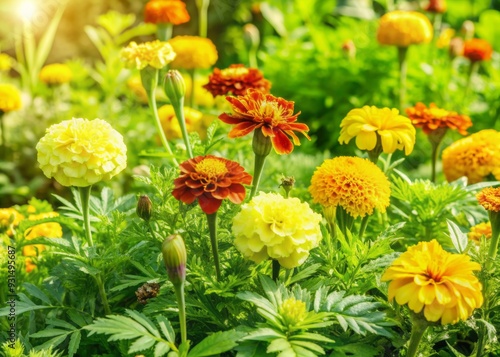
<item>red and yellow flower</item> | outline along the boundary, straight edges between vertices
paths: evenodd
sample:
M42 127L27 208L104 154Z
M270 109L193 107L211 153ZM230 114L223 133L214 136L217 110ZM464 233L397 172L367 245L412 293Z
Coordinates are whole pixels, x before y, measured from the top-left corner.
M428 135L432 132L440 128L447 128L458 131L462 135L467 135L467 129L473 125L469 116L463 115L437 107L434 103L431 103L428 108L424 103L419 102L413 107L407 108L406 112L412 123L417 128L422 128L423 132Z
M215 97L221 95L244 95L249 88L255 89L268 94L272 84L266 79L264 77L261 71L255 68L247 68L241 64L233 64L228 68L220 70L222 69L215 68L213 72L209 77L209 83L203 86L206 89Z
M474 38L464 42L463 56L467 58L472 62L485 61L491 59L493 50L490 44L486 40Z
M190 18L189 14L186 9L186 5L183 1L177 0L152 0L147 3L146 4L144 12L144 21L147 23L159 24L164 23L169 23L175 25L182 24L188 22Z

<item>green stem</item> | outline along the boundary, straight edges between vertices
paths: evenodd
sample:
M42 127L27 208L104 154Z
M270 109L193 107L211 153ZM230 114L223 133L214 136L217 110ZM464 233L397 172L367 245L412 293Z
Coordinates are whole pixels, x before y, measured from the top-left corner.
M183 97L177 102L173 102L171 103L174 109L182 134L184 143L190 159L194 157L190 143L188 134L186 124L184 109L184 97Z
M425 331L428 325L425 321L417 318L412 318L412 330L408 349L406 357L412 357L416 356L420 342Z
M0 154L0 160L4 160L6 157L7 156L6 153L7 148L6 143L5 130L3 116L4 118L4 112L2 111L0 111L0 133L1 137Z
M399 67L400 77L399 100L399 107L402 114L404 111L406 100L406 89L407 67L407 57L408 47L398 47L398 55Z
M364 216L361 222L359 232L359 239L362 239L367 226L368 220L370 216L368 214Z
M431 182L434 183L436 182L436 165L438 157L439 150L440 144L442 142L434 143L436 142L431 142L432 149L431 166Z
M479 68L479 61L474 61L470 63L470 64L467 81L466 83L462 105L463 108L465 109L469 94L472 84L472 80Z
M217 212L211 214L206 214L209 228L210 238L215 267L217 279L217 281L220 281L221 277L218 249L217 234Z
M99 292L105 313L107 315L111 314L111 311L105 290L104 284L102 280L101 273L99 273L95 276L95 280L98 287Z
M181 343L183 343L187 342L187 328L186 321L185 304L184 283L180 283L182 284L174 284L174 288L177 301L178 305L179 315L179 319L181 334Z
M250 67L254 68L258 68L257 53L257 48L255 47L253 47L249 49L248 54L249 63Z
M488 253L488 259L486 263L486 271L489 271L491 269L495 259L498 252L499 241L500 233L500 212L488 211L491 225L492 229L492 236L490 242Z
M272 259L272 278L275 282L279 279L279 275L281 266L278 260L274 259Z
M163 23L157 25L157 36L160 41L167 41L171 39L172 35L173 28L173 24L169 23Z
M267 156L259 155L255 155L254 172L254 174L252 183L252 187L250 195L250 200L255 195L258 189L260 182L265 162Z
M202 37L207 37L208 20L208 9L210 2L210 0L197 0L196 3L198 9L199 25L199 36Z

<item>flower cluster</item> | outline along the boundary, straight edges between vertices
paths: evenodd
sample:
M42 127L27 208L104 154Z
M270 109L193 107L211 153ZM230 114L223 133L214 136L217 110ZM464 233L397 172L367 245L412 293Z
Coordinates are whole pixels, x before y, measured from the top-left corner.
M442 159L443 171L447 180L451 182L463 176L467 177L470 184L481 182L491 174L498 180L500 180L500 132L491 129L481 131L459 140L443 150Z
M461 320L465 320L472 315L474 309L481 307L483 301L482 286L478 279L474 276L473 272L481 269L479 264L471 261L469 256L462 254L451 254L443 249L435 239L429 242L422 242L410 247L393 262L382 277L382 281L390 281L388 296L391 302L394 298L399 305L406 305L417 314L422 312L426 320L436 322L440 321L442 325L456 323Z
M174 182L174 189L171 194L177 199L187 204L190 204L197 200L202 210L207 214L211 214L216 213L220 206L223 199L227 199L236 204L240 204L244 199L246 195L246 191L243 184L249 185L252 180L252 176L245 172L243 167L236 162L211 155L199 156L188 160L180 164L181 175Z
M247 258L257 263L269 258L277 260L281 266L290 269L301 265L309 255L309 251L318 245L322 237L320 227L321 215L313 212L307 203L303 203L297 198L285 198L278 194L262 192L248 203L243 205L240 212L234 217L232 229L235 239L234 243L237 249Z
M300 142L294 131L300 132L310 140L307 134L309 130L307 124L295 123L300 112L294 115L294 102L288 101L282 98L276 97L270 94L266 94L254 89L249 89L244 96L232 97L226 97L227 101L232 105L233 113L231 114L224 113L219 116L220 120L228 124L235 125L229 133L230 138L242 137L250 133L255 130L261 129L263 136L271 138L272 144L275 150L279 154L289 154L293 149L294 145L300 145ZM292 138L293 142L290 140L288 136Z
M162 42L156 39L155 41L138 44L133 41L129 43L127 47L123 48L120 55L123 62L124 61L127 67L134 68L141 70L149 66L157 69L161 69L171 62L176 58L176 54L173 50L172 46L167 42Z
M472 62L485 61L491 59L492 54L493 50L490 44L486 40L474 38L464 42L463 52L463 56L467 58Z
M335 157L337 158L327 160L314 172L309 189L314 201L327 208L340 206L344 208L347 213L354 217L371 215L375 208L384 213L390 202L390 184L387 178L381 170L374 164L368 160L356 157Z
M79 118L74 118L51 126L46 131L46 135L37 143L38 159L41 169L48 178L55 178L61 185L82 187L89 186L97 182L110 179L125 168L127 159L126 154L127 149L123 141L123 137L104 120L96 119L91 121Z
M0 84L0 114L3 112L8 112L17 110L21 108L21 97L19 92L17 88L10 84Z
M47 65L42 68L39 74L39 77L42 82L49 85L57 85L67 83L71 81L73 74L70 68L65 64L55 63L53 64Z
M216 47L210 39L196 36L176 36L168 41L177 55L171 64L171 68L192 69L207 69L214 65L218 58L218 55Z
M491 222L489 221L487 222L483 222L471 227L470 231L468 234L468 238L473 241L477 244L479 244L481 237L485 236L486 239L490 239L492 236L492 231Z
M199 111L188 107L184 107L184 112L186 124L188 132L197 132L203 140L206 135L206 130L210 124L216 117L211 115L205 115ZM163 106L158 109L158 114L160 118L161 124L166 136L168 139L181 138L182 136L181 129L176 116L173 106L168 104Z
M147 2L144 11L144 20L146 23L163 24L167 23L171 24L176 25L182 24L188 22L190 18L189 14L186 9L186 5L183 1L177 0L151 0Z
M449 111L438 107L433 103L431 103L428 108L424 103L419 102L413 107L407 108L406 112L412 123L417 128L422 128L423 132L427 135L440 128L447 128L458 131L462 135L467 135L467 129L472 126L472 123L470 117L465 115L461 115L453 111Z
M209 77L209 83L203 86L206 89L215 97L221 95L244 95L249 88L255 89L268 94L272 84L265 78L260 70L253 68L247 68L241 64L234 64L227 68L222 70L215 68L213 72Z
M432 40L433 34L432 26L428 18L423 14L413 11L400 11L399 10L389 12L381 17L377 33L377 39L380 44L387 45L392 45L400 47L407 47L413 44L428 43Z

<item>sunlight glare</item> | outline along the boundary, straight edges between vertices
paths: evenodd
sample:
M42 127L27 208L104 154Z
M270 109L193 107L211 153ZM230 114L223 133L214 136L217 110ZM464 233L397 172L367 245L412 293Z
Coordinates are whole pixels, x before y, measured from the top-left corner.
M21 2L18 9L18 13L23 20L27 22L28 22L32 20L36 12L36 6L34 2L32 1L25 1Z

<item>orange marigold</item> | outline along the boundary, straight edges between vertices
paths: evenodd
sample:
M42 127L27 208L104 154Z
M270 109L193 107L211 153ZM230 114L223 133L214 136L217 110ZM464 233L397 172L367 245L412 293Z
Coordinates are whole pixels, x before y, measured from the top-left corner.
M471 227L470 231L468 234L468 238L478 244L479 243L482 236L485 236L486 239L490 239L492 236L492 231L491 222L487 221L489 222L483 222Z
M226 100L232 105L233 113L231 114L224 113L219 116L220 120L228 124L234 125L229 134L230 138L242 137L260 128L264 137L270 137L275 151L279 154L287 154L293 151L294 145L300 145L300 142L294 131L300 132L310 140L307 134L309 130L307 124L295 123L300 112L293 114L294 110L294 102L277 97L270 94L266 94L254 89L248 89L244 96L232 97L226 97ZM293 144L289 137L289 136L293 139Z
M424 103L419 102L414 107L406 108L406 113L411 120L413 125L418 128L422 128L423 132L427 135L439 128L449 128L453 130L457 130L461 135L467 135L466 129L472 126L472 123L470 117L465 115L461 115L455 112L439 108L433 103L430 104L428 109Z
M444 0L430 0L429 3L425 9L425 10L429 12L440 13L444 13L447 9L446 1Z
M484 207L487 211L500 212L500 188L487 187L480 191L476 196L477 199L480 205Z
M177 0L155 0L147 2L145 7L144 14L144 21L147 23L152 23L156 24L165 23L169 23L175 25L182 24L188 22L190 18L189 14L186 9L186 5L183 1Z
M268 94L272 84L265 78L260 70L253 68L247 68L242 64L234 64L227 68L222 70L215 68L213 72L209 77L209 83L203 86L206 89L215 97L221 95L244 95L249 88L255 89Z
M187 204L190 204L197 200L202 210L207 214L214 214L219 208L223 199L228 198L232 203L239 204L245 199L246 191L243 184L251 185L252 176L245 172L243 167L236 162L211 155L199 156L188 160L180 164L181 175L174 182L174 189L172 193L175 198Z
M491 46L486 40L474 38L464 42L463 56L467 58L472 62L483 61L491 59L492 53L493 51Z

